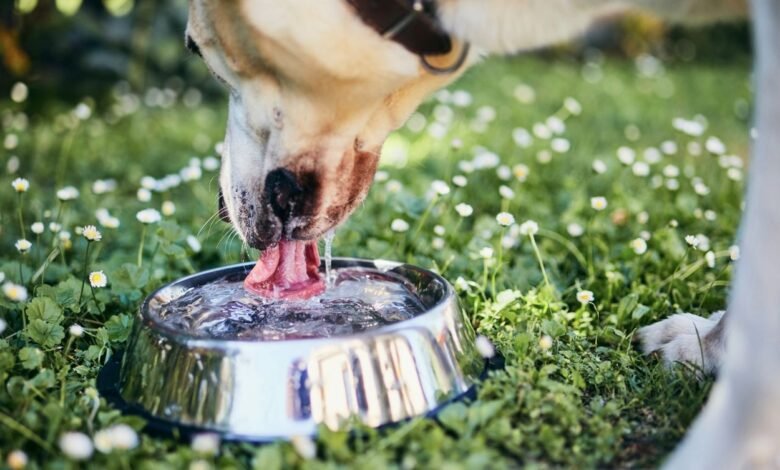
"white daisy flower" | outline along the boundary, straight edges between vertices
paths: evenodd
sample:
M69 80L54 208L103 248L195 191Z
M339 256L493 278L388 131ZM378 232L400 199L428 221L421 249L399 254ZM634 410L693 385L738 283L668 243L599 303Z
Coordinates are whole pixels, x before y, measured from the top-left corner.
M6 297L10 300L16 302L25 302L28 297L28 291L24 286L20 285L10 282L5 282L2 287L3 292Z
M474 158L472 162L474 169L489 169L497 167L500 163L500 157L493 152L483 150L477 154Z
M404 220L399 218L395 218L391 223L391 227L390 227L392 231L401 233L404 232L408 231L410 227L408 223Z
M550 162L552 159L552 153L548 150L544 149L537 152L536 157L537 161L542 164L546 164Z
M432 248L436 250L440 250L444 248L445 246L445 241L443 238L437 237L433 237L431 244Z
M149 208L137 212L136 217L138 221L144 224L152 224L160 222L161 218L160 212L153 208Z
M186 241L191 250L195 253L199 253L202 249L202 246L200 241L196 237L192 235L189 235L186 237Z
M555 116L549 116L545 122L546 125L554 134L559 135L564 133L566 128L564 121L559 118Z
M606 172L608 168L606 163L600 159L595 159L592 164L592 168L594 172L598 174L602 174Z
M69 327L69 335L78 338L78 337L82 337L84 333L84 329L81 325L77 324L74 324Z
M678 151L678 147L675 141L668 140L661 143L660 148L663 153L667 155L673 155L677 153Z
M454 150L459 150L463 148L463 141L459 138L453 138L450 143L451 148Z
M578 100L572 97L567 97L564 101L564 107L570 114L575 116L580 115L582 111L582 107Z
M534 102L536 97L535 90L530 86L524 83L520 83L514 88L513 92L513 96L521 103L526 104L530 104Z
M539 347L544 351L546 351L552 348L553 344L553 339L548 335L543 335L539 340Z
M631 248L636 254L640 255L644 254L647 250L647 245L646 241L642 238L637 238L633 240L629 244Z
M651 165L660 162L662 158L662 154L657 148L653 147L648 147L643 152L643 157L646 162Z
M726 150L725 144L717 137L712 136L707 138L705 142L705 149L709 152L713 154L720 155L725 154Z
M733 261L737 261L740 257L740 247L736 245L733 245L729 247L729 258Z
M22 470L27 466L28 462L28 457L26 453L21 450L17 449L10 452L7 457L6 462L10 470Z
M444 226L440 225L436 225L433 230L436 235L440 236L444 236L444 235L446 232L446 230Z
M99 179L93 182L92 188L92 192L97 195L107 194L115 190L117 186L116 181L112 179L102 180Z
M650 173L650 166L646 162L638 161L632 165L632 171L635 176L642 177L648 176Z
M57 191L56 195L59 200L64 202L74 200L78 198L80 193L75 187L71 186L67 186Z
M694 248L697 248L699 244L699 240L697 236L693 235L686 235L685 238L684 238L687 244Z
M93 225L87 225L82 228L82 236L88 240L94 242L101 241L102 235L100 231Z
M89 277L89 282L92 287L97 288L101 288L106 287L108 281L107 277L103 271L96 271L90 273L88 279Z
M594 210L601 211L607 208L608 204L606 197L598 196L596 197L591 197L590 202L591 202L591 206Z
M495 356L495 348L493 344L486 336L482 335L478 335L475 341L475 345L477 350L482 357L486 359L489 359Z
M531 134L527 130L523 128L515 128L512 133L512 137L516 145L521 148L527 148L531 146L533 142L533 138Z
M79 432L66 432L59 437L59 447L66 456L74 460L88 460L92 455L94 450L92 441L90 439L86 434Z
M377 170L379 171L376 171L374 177L374 181L379 183L387 181L389 178L389 173L385 171L381 170Z
M30 185L28 180L24 178L15 178L10 184L17 193L23 193L28 191Z
M168 200L167 200L162 203L161 210L162 215L166 216L167 217L174 215L176 211L176 206L172 201Z
M120 225L120 221L118 218L111 216L101 219L99 219L100 224L105 227L107 228L114 229L118 228Z
M541 139L546 140L550 139L552 136L552 132L550 128L546 124L537 122L533 124L532 131L535 136Z
M481 249L480 248L479 255L484 259L490 259L493 257L494 251L492 247L485 247Z
M592 291L588 290L581 290L577 292L576 297L578 301L582 304L586 304L590 303L594 301L594 294Z
M743 175L742 171L738 168L729 168L727 171L727 177L732 180L735 181L741 181L743 177Z
M431 184L432 190L438 195L444 196L450 194L450 188L447 183L441 180L434 180Z
M687 144L686 148L688 153L693 156L697 156L701 155L702 151L702 148L700 143L695 141L692 141Z
M469 285L468 283L463 277L459 276L456 280L454 285L457 290L462 291L468 291L469 289Z
M45 229L44 223L40 222L36 222L31 225L31 230L33 234L39 235L43 233Z
M458 164L458 168L464 173L469 174L473 173L475 170L474 164L470 161L466 160L461 160Z
M62 228L61 224L54 222L50 222L49 225L49 230L53 233L58 233L61 229Z
M507 234L502 237L500 242L503 248L508 249L510 249L516 246L518 241L516 237L511 234ZM511 226L515 228L515 225Z
M517 164L512 168L512 172L514 176L517 181L522 182L526 181L527 177L529 173L529 167L524 164Z
M570 141L564 138L556 138L551 141L551 149L558 153L565 153L569 151L571 147Z
M502 165L497 168L496 173L498 178L503 181L508 181L511 179L512 175L512 171L509 167L505 165Z
M135 197L141 202L148 202L152 200L152 192L145 188L138 188L138 192L135 193Z
M0 318L0 334L1 334L5 331L7 327L7 323L4 319Z
M472 215L473 213L473 208L471 205L464 203L460 203L455 206L455 208L456 212L462 217L468 217Z
M631 165L635 160L636 156L636 152L632 149L626 146L622 146L617 149L616 155L619 161L625 165Z
M202 169L198 166L193 166L191 165L184 168L180 171L179 175L182 181L187 182L195 181L201 179L202 175Z
M199 454L210 455L216 455L219 451L221 440L219 435L215 433L200 433L193 436L191 443L192 450Z
M499 188L499 192L500 196L504 199L510 200L514 199L515 195L515 193L512 189L505 185L501 185Z
M207 156L209 157L204 158L202 164L204 169L208 171L217 171L220 167L220 160L212 156Z
M468 183L468 181L466 177L462 175L454 175L452 179L453 184L458 187L465 187Z
M519 233L526 236L530 236L534 235L538 233L539 227L538 223L532 220L527 220L521 224L520 223L519 229Z
M705 259L707 266L711 269L715 267L716 259L715 253L711 251L707 251L705 254Z
M29 93L29 88L25 83L21 82L17 82L12 86L10 96L12 101L16 103L20 103L24 102L27 98ZM17 451L24 455L25 459L25 466L26 464L26 454L21 451ZM23 465L17 468L25 467Z
M399 181L395 180L389 180L386 184L386 188L389 193L396 194L402 191L403 187L402 185Z
M676 191L679 189L680 185L678 180L674 178L673 178L666 180L665 185L668 190L672 191Z
M19 239L14 245L19 252L23 254L25 254L30 250L32 246L31 242L25 239Z
M157 187L157 181L156 179L152 177L147 175L148 176L143 176L140 181L140 183L141 187L150 191Z
M676 178L680 175L680 171L678 167L670 164L671 165L666 165L663 169L663 174L668 178Z
M496 220L498 224L505 227L513 225L515 223L515 219L513 215L506 212L502 212L496 215Z
M579 237L583 235L584 233L584 229L580 224L576 223L571 223L567 225L567 231L570 236L575 237Z

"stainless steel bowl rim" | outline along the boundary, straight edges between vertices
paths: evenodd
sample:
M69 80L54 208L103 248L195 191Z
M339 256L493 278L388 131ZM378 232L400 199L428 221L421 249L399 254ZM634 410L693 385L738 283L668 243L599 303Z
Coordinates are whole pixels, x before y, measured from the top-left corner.
M368 331L355 334L321 338L303 338L267 341L261 341L266 344L283 342L288 345L297 343L310 345L317 342L331 342L335 339L342 341L347 341L373 335L379 335L397 330L406 327L417 319L430 315L439 307L456 295L450 283L439 274L410 264L380 259L371 260L358 258L344 257L333 257L334 262L351 264L357 267L370 268L388 271L399 267L404 269L424 272L441 283L445 290L442 296L435 304L426 307L426 311L411 319L380 327ZM162 292L177 285L182 284L215 274L229 271L240 268L250 268L254 266L254 262L233 264L202 271L180 278L161 286L147 296L140 308L140 315L145 325L155 330L159 336L178 343L186 342L190 348L210 348L214 347L227 348L232 345L246 347L247 344L258 341L232 339L215 339L205 338L174 330L162 323L149 316L150 303Z

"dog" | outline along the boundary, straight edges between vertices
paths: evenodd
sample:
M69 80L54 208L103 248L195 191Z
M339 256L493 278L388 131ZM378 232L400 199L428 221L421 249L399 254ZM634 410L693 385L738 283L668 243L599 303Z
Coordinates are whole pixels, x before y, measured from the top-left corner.
M191 0L185 42L229 90L229 113L220 181L220 213L231 222L246 243L265 252L253 273L255 290L268 293L267 286L307 286L280 296L309 295L317 290L310 269L319 263L315 240L344 221L364 199L373 179L382 145L388 134L403 124L427 95L452 82L485 54L504 54L533 49L576 37L598 18L638 9L650 11L670 21L706 22L748 14L749 6L741 0L301 0L278 2L264 0ZM746 210L740 233L742 252L726 315L717 314L708 318L679 314L639 330L644 352L658 352L667 363L689 362L720 374L707 405L667 464L671 468L730 468L776 466L780 460L780 340L780 249L775 235L780 229L780 159L773 154L780 145L780 49L780 1L754 0L751 11L755 26L758 136L753 153Z

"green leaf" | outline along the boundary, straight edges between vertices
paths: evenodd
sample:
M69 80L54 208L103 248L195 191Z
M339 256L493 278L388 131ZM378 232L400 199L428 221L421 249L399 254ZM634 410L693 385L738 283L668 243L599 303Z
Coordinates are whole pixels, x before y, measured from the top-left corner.
M63 327L57 324L48 323L40 319L36 319L28 325L26 332L28 338L45 348L47 348L59 345L65 336Z
M35 377L27 383L32 386L37 390L45 390L54 387L56 383L55 374L51 369L42 369Z
M283 458L281 450L278 446L268 445L259 448L255 454L252 464L252 468L256 470L270 470L281 469L283 465Z
M32 300L27 306L26 313L29 321L39 320L43 322L58 325L64 320L62 308L53 300L47 297L39 297Z
M42 363L44 357L44 353L40 349L33 347L23 347L19 352L19 358L24 368L32 370L40 367Z
M6 371L10 371L13 367L15 363L15 359L13 354L9 351L0 351L0 372Z
M461 402L456 402L451 404L442 410L438 417L440 422L446 427L459 435L463 435L466 431L466 423L468 411L468 407Z
M108 338L113 342L125 342L129 336L131 331L133 322L131 316L124 314L112 316L105 324L104 326L108 334Z
M78 303L82 282L70 276L69 278L59 283L55 286L44 285L39 287L37 292L41 296L54 300L57 304L63 308L78 311L80 310Z
M139 267L133 264L127 263L122 265L119 269L113 271L110 277L112 280L112 287L124 292L144 289L150 280L150 271L145 267Z

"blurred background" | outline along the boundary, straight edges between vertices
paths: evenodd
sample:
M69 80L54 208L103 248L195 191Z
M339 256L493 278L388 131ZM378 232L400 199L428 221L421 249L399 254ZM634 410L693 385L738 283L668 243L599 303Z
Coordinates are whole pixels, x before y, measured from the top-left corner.
M123 90L138 92L152 88L160 90L161 95L148 97L153 101L170 99L172 95L182 96L190 86L189 100L219 96L218 87L198 60L189 56L182 45L187 11L187 0L1 0L0 5L0 89L9 90L13 83L22 81L30 88L29 96L41 104L53 98L74 103L88 96L100 102L118 85ZM593 52L629 58L652 56L667 62L682 61L727 61L747 57L751 51L749 29L746 23L720 25L692 30L664 24L652 16L640 14L604 21L577 43L551 49L537 54L562 56L585 61L593 57Z

